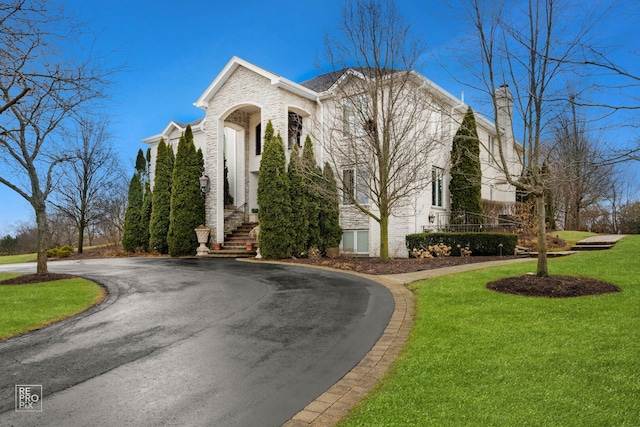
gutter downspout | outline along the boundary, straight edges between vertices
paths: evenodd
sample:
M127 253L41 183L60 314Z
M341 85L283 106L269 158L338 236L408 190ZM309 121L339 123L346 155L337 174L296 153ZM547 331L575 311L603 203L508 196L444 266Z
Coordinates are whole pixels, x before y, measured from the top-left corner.
M321 141L320 160L320 164L322 168L324 168L325 146L325 138L324 109L324 105L321 100L319 94L316 99L316 101L320 106L320 127Z

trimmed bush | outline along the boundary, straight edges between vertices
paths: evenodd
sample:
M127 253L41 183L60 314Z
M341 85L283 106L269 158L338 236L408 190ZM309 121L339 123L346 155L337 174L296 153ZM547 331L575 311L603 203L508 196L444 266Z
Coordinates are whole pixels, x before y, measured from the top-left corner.
M52 248L47 251L47 257L54 257L61 258L68 257L74 252L74 248L72 246L67 245L60 247Z
M451 247L451 256L460 256L463 248L468 247L471 251L471 256L514 255L517 243L518 235L505 233L420 233L416 234L411 234L406 236L406 244L410 257L414 249L425 249L431 246L443 244Z

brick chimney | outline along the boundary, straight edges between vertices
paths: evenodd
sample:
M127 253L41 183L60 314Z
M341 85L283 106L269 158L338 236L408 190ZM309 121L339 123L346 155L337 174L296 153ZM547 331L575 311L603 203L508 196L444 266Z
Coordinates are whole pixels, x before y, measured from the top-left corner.
M497 111L497 122L502 138L503 148L507 157L513 156L513 149L514 135L512 122L513 118L513 96L507 84L504 84L496 89L495 96Z

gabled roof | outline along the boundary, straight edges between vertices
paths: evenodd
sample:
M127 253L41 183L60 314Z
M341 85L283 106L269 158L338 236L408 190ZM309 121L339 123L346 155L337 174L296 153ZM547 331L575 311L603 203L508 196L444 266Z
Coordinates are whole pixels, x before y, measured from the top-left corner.
M168 136L172 131L172 130L176 129L180 132L184 132L189 124L192 128L192 131L195 132L201 131L201 125L205 118L201 118L188 123L184 123L176 121L170 121L169 123L160 134L149 137L142 140L143 143L153 143L157 141L161 138Z
M312 100L317 99L317 93L310 89L285 78L275 74L239 58L234 56L224 68L221 72L194 104L196 107L206 109L210 101L217 92L231 76L237 68L241 66L261 75L270 80L272 85L287 90L296 94Z
M347 74L355 75L362 78L373 76L374 72L377 73L373 68L355 66L353 67L345 68L320 75L316 77L300 83L301 85L317 92L323 92L327 91ZM399 70L392 69L383 69L381 73L387 75Z

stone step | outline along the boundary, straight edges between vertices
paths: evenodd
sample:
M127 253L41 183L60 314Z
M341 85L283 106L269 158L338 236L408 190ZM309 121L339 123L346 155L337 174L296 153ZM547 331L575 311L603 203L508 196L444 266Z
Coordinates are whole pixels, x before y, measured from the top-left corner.
M604 250L612 248L614 246L611 244L606 244L586 243L582 243L580 244L576 244L570 249L575 250L580 250L584 251L589 250Z
M241 258L256 257L256 250L248 251L244 248L240 249L224 248L226 249L215 250L211 250L203 257L214 258Z
M248 242L244 241L230 242L228 241L223 244L223 249L240 248L245 249ZM254 242L250 242L255 246L257 244Z

